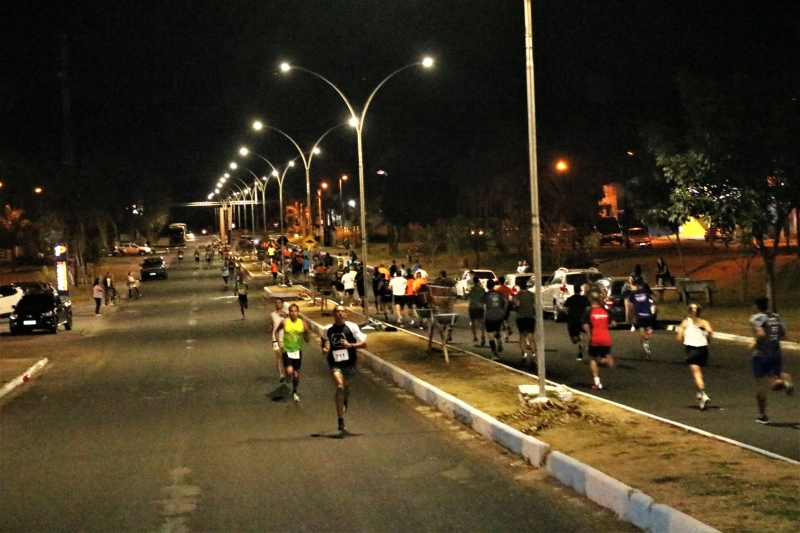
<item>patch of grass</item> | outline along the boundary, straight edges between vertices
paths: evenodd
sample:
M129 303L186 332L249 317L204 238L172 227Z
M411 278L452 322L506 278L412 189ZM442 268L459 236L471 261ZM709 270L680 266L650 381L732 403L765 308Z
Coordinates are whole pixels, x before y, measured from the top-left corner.
M683 478L679 476L660 476L662 477L653 478L651 482L658 484L673 483L678 482L683 480Z

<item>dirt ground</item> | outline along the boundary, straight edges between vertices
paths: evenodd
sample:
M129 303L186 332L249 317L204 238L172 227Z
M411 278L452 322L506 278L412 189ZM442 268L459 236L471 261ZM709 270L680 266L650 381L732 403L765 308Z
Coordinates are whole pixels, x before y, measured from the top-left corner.
M800 467L765 457L710 438L700 436L592 399L580 397L566 405L555 400L551 408L544 411L522 407L518 397L518 384L535 383L535 378L524 376L483 359L458 352L451 354L449 364L445 363L441 351L427 352L427 342L399 332L374 332L369 335L369 351L415 376L522 431L550 444L552 448L583 462L650 496L722 531L775 532L797 532L800 521ZM303 304L300 310L317 322L330 324L331 318Z

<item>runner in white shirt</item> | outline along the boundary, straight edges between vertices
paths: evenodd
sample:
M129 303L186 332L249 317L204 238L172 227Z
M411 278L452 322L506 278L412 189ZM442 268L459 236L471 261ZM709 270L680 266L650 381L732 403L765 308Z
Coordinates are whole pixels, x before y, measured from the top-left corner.
M398 325L402 326L403 322L403 313L406 303L406 291L407 281L397 270L394 277L389 282L389 287L392 293L396 317Z
M276 367L279 374L279 382L282 386L285 382L285 371L282 359L282 350L279 343L283 341L283 330L278 331L278 327L287 315L284 309L284 301L280 298L274 299L275 309L270 316L270 321L267 326L267 331L270 336L272 344L272 349L274 354Z
M355 271L349 270L342 276L341 281L344 287L344 291L347 296L347 305L352 307L352 299L354 294L355 286Z

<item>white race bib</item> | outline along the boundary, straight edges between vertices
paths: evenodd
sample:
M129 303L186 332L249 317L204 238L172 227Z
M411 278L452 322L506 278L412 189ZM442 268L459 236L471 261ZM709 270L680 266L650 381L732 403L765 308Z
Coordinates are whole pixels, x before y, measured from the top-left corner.
M287 354L288 358L293 359L300 359L301 355L300 351L299 350L297 351L293 351L287 352Z
M339 349L334 351L333 349L332 354L334 361L339 362L349 360L349 354L347 349Z

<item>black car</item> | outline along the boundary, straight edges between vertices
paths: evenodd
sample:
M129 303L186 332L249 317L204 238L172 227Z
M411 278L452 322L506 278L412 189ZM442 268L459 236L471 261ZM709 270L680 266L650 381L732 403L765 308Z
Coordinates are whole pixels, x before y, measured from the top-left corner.
M141 265L140 279L143 281L155 279L159 278L163 279L167 279L168 276L166 263L162 257L151 257L144 260Z
M604 308L608 311L610 318L615 321L618 325L627 324L625 305L626 298L621 294L628 279L627 277L608 277L600 280L596 282L602 292ZM657 319L657 315L653 318Z
M616 217L602 217L595 222L595 231L600 234L600 245L623 245L625 241L623 235L622 229Z
M22 332L40 329L46 330L52 333L57 333L59 326L63 324L66 330L72 330L72 313L71 302L62 298L56 292L33 292L24 295L18 302L9 318L10 334L15 335Z
M34 281L25 281L23 282L16 282L13 284L22 289L25 294L40 292L55 292L54 287L48 283L44 282Z

